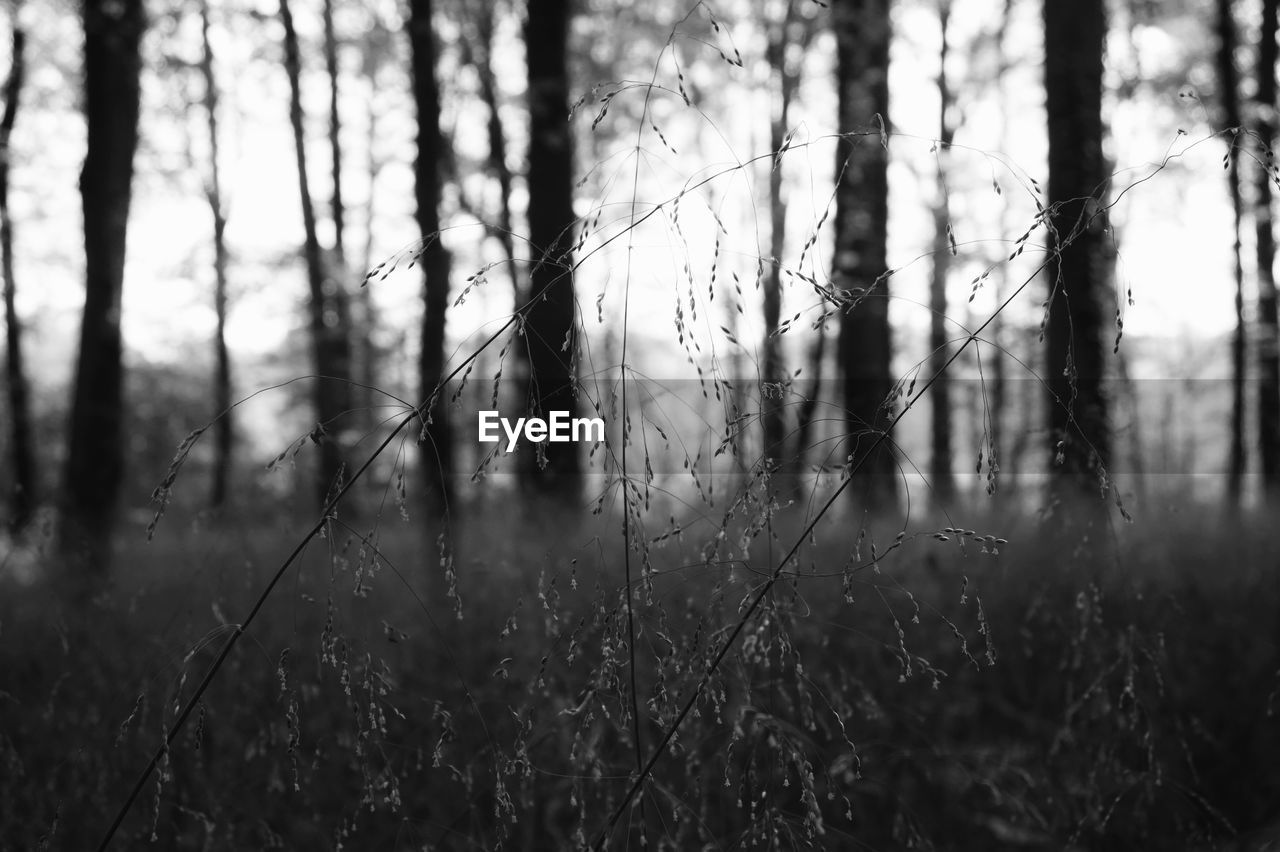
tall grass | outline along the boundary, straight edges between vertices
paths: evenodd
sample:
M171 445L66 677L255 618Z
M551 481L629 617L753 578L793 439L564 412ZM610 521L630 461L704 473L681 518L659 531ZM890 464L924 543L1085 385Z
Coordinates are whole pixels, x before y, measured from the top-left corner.
M1089 531L1106 541L1081 548L1080 529L985 501L921 509L914 493L903 512L873 512L851 500L861 460L895 435L934 379L912 370L895 390L889 427L848 450L849 425L833 420L793 459L768 459L756 436L761 391L749 348L713 312L743 308L765 263L781 263L807 304L784 329L834 323L857 302L827 281L819 258L827 211L817 212L794 259L765 257L731 227L732 184L826 144L789 138L784 150L694 171L658 201L646 201L639 166L653 141L671 151L675 133L659 129L653 98L687 99L682 76L664 78L677 27L649 82L599 90L594 123L628 113L637 122L632 167L601 178L568 273L587 280L593 264L623 259L600 300L631 310L639 274L628 262L658 235L676 280L675 337L692 374L686 385L648 380L627 318L616 348L583 317L580 395L610 426L581 505L543 507L493 486L505 459L477 455L478 487L460 490L444 517L427 516L412 496L409 454L428 404L398 410L313 521L251 505L243 515L211 523L182 509L183 466L201 434L191 433L162 481L152 543L123 538L115 586L87 605L65 603L50 583L10 587L0 600L0 802L4 848L83 848L112 836L118 848L503 848L1171 848L1216 844L1268 822L1280 797L1277 678L1275 543L1255 516L1220 516L1190 501L1169 501L1170 513ZM466 350L437 392L465 412L469 394L504 404L503 364L522 336L520 306ZM1034 262L990 313L965 327L945 370L981 351L1002 357L986 335L992 321L1039 283ZM1008 169L1036 210L1020 238L1000 245L1001 265L1043 253L1036 236L1058 225L1028 178ZM350 502L370 470L389 464L376 498ZM299 435L274 463L307 463L308 435ZM809 402L796 383L771 390L796 408ZM371 273L371 284L413 258L413 248ZM868 116L866 141L880 145L882 131ZM482 268L457 299L485 284ZM907 152L930 141L893 138ZM741 60L715 41L726 64Z
M1206 848L1272 819L1277 790L1275 607L1274 542L1250 517L1226 523L1181 504L1195 522L1161 523L1124 535L1116 555L1124 570L1101 576L1042 542L1033 519L1017 523L997 556L947 533L911 534L879 565L848 571L850 518L843 510L817 533L820 543L783 579L723 662L645 786L648 840L661 849L715 846L986 848L1023 845L1051 848ZM429 598L436 559L406 527L384 529L378 553L338 524L308 553L204 696L121 829L126 848L155 834L166 848L304 847L435 848L574 846L592 842L634 776L620 570L600 549L618 518L557 518L567 535L548 536L546 518L533 519L508 541L495 540L484 517L464 523L459 531L461 620L446 597ZM279 553L279 528L245 524L235 529L187 527L181 543L128 544L116 590L86 611L71 611L49 587L10 588L3 598L4 847L82 848L96 842L132 779L229 635L228 621L250 604ZM637 607L639 701L651 743L669 726L760 581L753 559L794 529L781 520L740 561L707 563L685 546L653 551L651 598ZM512 509L498 500L482 513Z

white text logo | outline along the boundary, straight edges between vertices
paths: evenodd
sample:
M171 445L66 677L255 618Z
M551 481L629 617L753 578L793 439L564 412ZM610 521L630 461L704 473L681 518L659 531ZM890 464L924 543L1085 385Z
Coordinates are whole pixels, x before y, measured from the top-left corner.
M498 411L487 410L478 412L478 440L483 443L498 443L501 439L500 429L507 439L505 452L513 452L521 435L530 442L569 442L604 441L605 425L602 418L572 418L568 411L551 411L546 419L538 417L518 418L514 421L500 416Z

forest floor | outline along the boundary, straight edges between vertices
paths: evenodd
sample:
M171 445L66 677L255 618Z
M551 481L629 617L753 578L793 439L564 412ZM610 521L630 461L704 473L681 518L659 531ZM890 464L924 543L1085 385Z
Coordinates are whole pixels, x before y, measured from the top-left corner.
M158 848L551 849L594 844L623 800L637 767L693 701L637 802L622 809L611 848L648 848L1259 849L1280 811L1280 544L1267 517L1167 501L1085 543L1063 538L1063 518L964 512L969 531L924 519L873 522L864 535L848 516L832 516L813 532L721 661L714 658L800 528L798 507L740 515L728 525L644 530L647 546L623 550L620 518L588 511L526 515L501 502L459 508L449 544L401 517L334 523L287 573L194 709L125 818L113 848L134 848L151 837ZM109 584L89 601L67 601L47 556L23 579L11 553L0 581L0 849L94 849L174 719L304 528L262 510L217 523L173 514L152 543L122 537ZM623 584L627 563L637 582L629 623Z

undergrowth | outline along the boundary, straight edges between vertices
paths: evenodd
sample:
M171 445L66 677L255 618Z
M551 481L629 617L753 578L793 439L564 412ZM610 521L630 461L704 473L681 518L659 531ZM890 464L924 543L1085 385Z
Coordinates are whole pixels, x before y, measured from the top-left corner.
M1277 554L1274 542L1243 518L1132 536L1118 546L1124 572L1100 578L1035 539L1035 522L1022 521L997 556L945 533L906 536L893 559L848 577L835 570L850 554L836 543L851 521L843 512L821 531L831 540L785 580L715 676L646 789L647 836L653 848L947 848L1180 848L1232 836L1269 820L1278 789L1276 724L1275 579L1254 567ZM510 541L495 541L482 515L512 509L501 502L481 507L459 533L459 590L466 617L456 618L413 531L386 529L378 566L357 535L334 524L203 698L124 826L126 847L152 836L165 848L569 848L590 840L632 775L617 564L601 547L616 519L559 520L565 535L549 537L546 518L528 519ZM189 528L181 545L127 546L116 588L85 610L68 610L50 587L10 588L3 597L0 793L10 805L2 824L5 848L84 848L95 843L124 790L227 635L229 613L243 610L279 555L279 527L242 527L236 543L219 527ZM705 564L677 545L655 552L652 599L641 612L637 658L646 726L668 723L760 576L746 563ZM1205 550L1229 570L1203 571Z

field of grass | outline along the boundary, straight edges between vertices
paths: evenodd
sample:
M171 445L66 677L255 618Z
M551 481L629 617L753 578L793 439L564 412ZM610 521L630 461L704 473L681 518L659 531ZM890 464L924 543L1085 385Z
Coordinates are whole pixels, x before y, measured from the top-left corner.
M634 625L626 622L621 518L587 510L534 513L505 498L459 507L445 546L415 516L333 523L286 575L196 707L126 816L112 848L205 849L557 849L596 844L637 773L693 695L698 695L634 802L621 810L609 849L1261 849L1280 810L1280 546L1266 518L1170 502L1083 543L1059 517L1010 519L985 509L964 513L965 530L922 517L861 523L842 511L822 520L709 676L717 652L800 529L800 508L744 502L730 522L648 530L632 552ZM172 513L153 542L123 537L110 587L89 601L67 600L49 563L30 581L0 580L0 836L2 849L93 849L196 685L304 527L265 510L216 523Z

